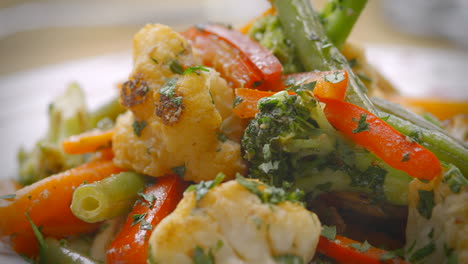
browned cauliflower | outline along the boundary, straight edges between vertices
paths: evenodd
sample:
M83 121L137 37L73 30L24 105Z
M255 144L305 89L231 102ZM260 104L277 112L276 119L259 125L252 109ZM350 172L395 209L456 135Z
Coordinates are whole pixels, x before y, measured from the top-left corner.
M237 172L243 172L245 168L241 158L240 145L231 135L239 134L237 130L242 129L231 115L234 98L233 91L221 77L212 69L201 67L195 68L189 73L183 70L197 65L189 43L180 35L165 25L147 25L134 36L134 69L128 81L121 86L121 103L130 111L120 117L117 121L113 143L116 164L125 168L156 177L172 172L176 167L179 173L183 172L186 180L198 181L214 179L218 172L224 172L231 179Z

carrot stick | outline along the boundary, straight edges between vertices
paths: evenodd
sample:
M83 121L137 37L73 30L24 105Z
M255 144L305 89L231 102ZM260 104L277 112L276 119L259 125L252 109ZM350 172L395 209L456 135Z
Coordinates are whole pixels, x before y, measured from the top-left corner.
M442 120L448 119L459 114L468 115L468 101L456 101L444 100L432 98L422 98L400 97L396 97L391 100L413 109L414 109L418 112L428 112L432 114L438 118Z
M87 132L78 135L72 136L62 142L62 146L65 153L70 154L82 154L86 153L95 152L100 149L105 148L110 146L112 142L112 138L114 133L113 130L104 131L98 130L95 130Z
M14 251L21 255L25 255L29 257L30 258L34 258L38 256L39 254L39 247L38 242L36 238L33 233L30 233L26 234L19 234L11 236L11 245Z
M317 247L317 251L336 260L338 263L357 264L381 264L385 263L390 264L390 263L399 264L410 264L402 259L397 257L387 260L383 260L383 256L389 252L373 247L369 246L368 248L363 247L363 244L348 238L336 235L335 239L331 240L322 236L320 236L319 242Z
M33 233L25 214L28 211L31 218L38 226L43 226L42 232L46 235L65 236L94 230L97 226L82 221L75 217L70 209L71 200L74 189L85 181L89 183L102 179L116 173L123 171L122 169L117 167L110 160L97 160L82 165L62 173L51 176L17 191L13 201L3 201L0 205L0 236L11 235L15 233Z
M239 31L244 34L248 34L248 32L254 23L259 19L268 15L275 15L276 13L276 9L272 7L262 13L261 15L253 19L241 28L240 27Z

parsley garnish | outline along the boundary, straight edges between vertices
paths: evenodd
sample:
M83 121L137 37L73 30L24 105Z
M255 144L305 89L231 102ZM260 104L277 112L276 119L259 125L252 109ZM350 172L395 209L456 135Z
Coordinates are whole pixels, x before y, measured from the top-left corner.
M316 81L311 81L313 82L304 83L306 84L297 85L286 88L286 90L292 91L297 93L301 91L313 91L316 85Z
M332 73L325 76L324 78L327 82L334 83L338 83L346 79L343 73L339 71L336 71Z
M43 235L41 233L40 228L37 227L34 223L30 217L29 213L27 211L25 214L27 219L29 222L33 230L33 232L38 241L40 249L42 249L46 246L45 243Z
M432 214L433 207L435 206L434 197L434 191L418 190L419 197L419 201L417 207L417 209L421 216L425 217L426 219L430 219Z
M330 240L334 240L336 236L336 226L331 226L323 225L322 228L321 235L326 238Z
M240 96L236 96L234 100L233 107L235 107L240 104L243 100Z
M139 137L141 136L141 134L142 130L146 127L147 124L145 120L141 121L135 120L132 125L134 133Z
M152 208L155 200L156 200L156 196L155 198L154 194L150 193L144 194L146 193L138 192L138 194L141 198L147 202L150 208Z
M227 139L226 135L221 132L216 132L217 138L220 142L226 142L227 140Z
M143 230L152 230L152 225L144 219L142 219L140 223L140 229Z
M15 198L16 196L16 194L10 194L1 196L0 195L0 199L10 200Z
M430 241L427 245L417 250L413 253L409 259L412 262L416 262L421 260L433 253L435 250L435 245L433 241Z
M275 256L273 257L276 263L279 264L303 264L303 258L292 254L284 254L286 255Z
M145 217L147 214L148 213L144 213L142 214L133 214L132 217L133 221L131 225L132 226L133 226L143 221Z
M236 174L236 181L242 186L254 194L258 196L263 203L277 204L286 201L296 202L300 202L303 197L303 192L297 189L292 192L287 192L281 188L276 187L267 185L256 181L248 180L239 174ZM259 188L262 187L262 190Z
M389 251L381 255L380 260L384 262L388 260L395 259L393 258L403 257L405 255L405 251L404 248L401 248L393 251Z
M370 249L372 246L367 242L369 241L365 240L364 243L360 244L362 243L351 243L350 246L360 252L363 253Z
M155 64L159 64L159 63L156 59L152 58L151 59Z
M208 71L210 70L206 67L202 65L196 65L198 66L193 66L186 69L185 70L183 73L184 75L188 74L195 73L198 75L200 75L200 71L210 72Z
M468 181L457 167L451 164L447 164L449 165L444 165L444 167L448 167L448 169L444 176L442 180L443 183L447 184L453 193L459 193L463 186L468 186Z
M201 181L200 183L189 186L186 190L186 192L195 191L196 197L196 201L200 201L208 192L209 190L218 185L224 180L225 176L224 174L220 173L219 173L214 180L210 181Z
M169 78L165 83L159 90L160 94L166 96L170 98L173 98L175 95L175 90L178 79L176 78Z
M365 131L369 131L369 125L366 121L367 115L367 113L363 114L360 114L360 119L358 120L354 118L352 120L358 124L356 129L353 129L352 131L354 134Z
M193 251L193 263L196 264L214 264L214 258L213 254L210 249L206 254L200 246L196 246Z
M173 60L169 66L172 72L176 74L184 74L184 71L182 67L178 61L177 60Z
M182 179L183 179L186 169L185 165L180 165L182 166L179 166L171 168L172 171L176 174Z
M406 162L410 160L410 154L408 153L404 153L403 156L402 160L400 161L405 162Z

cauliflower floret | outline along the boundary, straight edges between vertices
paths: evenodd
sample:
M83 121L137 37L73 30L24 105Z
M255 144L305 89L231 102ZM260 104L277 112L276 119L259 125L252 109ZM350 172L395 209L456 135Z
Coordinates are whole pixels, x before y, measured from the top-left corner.
M258 196L239 183L239 179L230 181L209 190L207 194L198 201L196 197L197 191L186 192L182 200L173 213L168 216L155 228L150 239L150 258L156 263L194 263L194 258L201 255L212 259L216 263L265 263L276 263L275 257L282 257L300 258L304 263L308 263L314 255L321 230L321 225L316 215L297 203L286 201L276 204L262 202ZM270 188L254 180L247 180L242 178L244 182L257 183L260 191L263 187Z
M181 74L181 69L196 65L189 43L179 34L165 25L147 25L134 37L134 68L129 81L123 84L121 91L121 103L131 111L117 118L113 142L114 160L117 165L156 177L172 172L172 168L185 166L184 180L198 181L212 179L221 171L231 178L238 172L246 170L241 158L239 142L230 139L230 134L236 134L227 123L233 124L232 111L234 95L232 90L216 71L209 69L198 70L188 74Z
M406 232L407 250L406 257L410 260L416 263L468 263L468 183L461 173L453 167L444 175L446 176L435 179L428 183L424 183L415 179L410 183L409 194L409 207L408 222Z

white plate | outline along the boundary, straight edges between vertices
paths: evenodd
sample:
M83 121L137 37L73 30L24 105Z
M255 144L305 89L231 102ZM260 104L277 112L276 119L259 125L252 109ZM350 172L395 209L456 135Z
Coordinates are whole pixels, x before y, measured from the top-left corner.
M131 56L129 52L94 57L57 65L49 66L0 78L0 103L1 107L0 116L0 128L2 132L0 139L0 156L1 178L15 177L16 167L16 152L20 146L32 147L35 141L42 137L46 131L47 127L46 109L48 104L57 94L61 93L66 85L72 81L77 81L85 90L89 104L93 108L116 95L115 85L127 77L131 69ZM366 49L368 56L368 60L378 68L404 94L411 96L432 96L462 100L468 100L468 90L465 73L468 68L468 54L460 52L449 52L441 50L388 46L370 46ZM26 263L0 242L0 263Z

